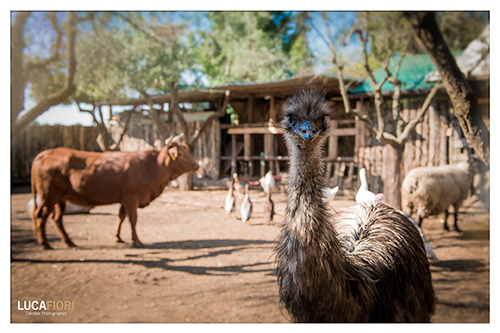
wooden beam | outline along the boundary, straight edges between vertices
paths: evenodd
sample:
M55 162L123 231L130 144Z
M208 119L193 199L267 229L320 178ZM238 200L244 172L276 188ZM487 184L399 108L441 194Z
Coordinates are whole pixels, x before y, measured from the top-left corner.
M243 133L244 141L244 160L248 162L249 169L248 172L251 177L253 174L253 162L251 159L252 145L251 134L249 133L245 133L244 135Z
M245 133L254 134L283 134L283 129L279 127L234 127L228 129L228 134L247 134Z
M237 168L236 159L237 150L236 147L236 137L235 135L231 135L231 145L232 149L231 164L231 176L235 173L236 173Z
M358 133L358 128L335 128L331 127L331 131L330 135L339 137L340 136L356 136Z
M271 97L270 95L270 102L269 111L270 117L269 122L275 123L276 121L276 117L275 102L275 98L273 94Z
M276 137L272 134L264 134L264 158L265 160L269 160L274 159L275 154L274 153L274 137ZM272 163L269 163L269 170L271 170L275 175L275 171L272 165Z
M248 123L252 123L253 121L253 98L251 95L248 99L248 107L247 111Z

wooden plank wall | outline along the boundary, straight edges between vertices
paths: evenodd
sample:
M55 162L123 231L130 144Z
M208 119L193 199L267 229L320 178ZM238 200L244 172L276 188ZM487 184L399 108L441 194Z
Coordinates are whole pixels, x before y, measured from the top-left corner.
M165 130L159 130L157 125L153 120L146 118L139 118L137 119L132 119L130 125L119 146L120 151L146 150L153 148L160 148L169 136L181 133L181 124L177 122L173 123L165 123ZM220 144L221 137L220 122L215 119L198 140L192 153L193 157L197 160L200 166L197 176L200 178L218 179L220 166ZM198 129L200 130L204 122L200 121L188 122L188 128L191 139ZM112 124L112 136L114 140L118 139L122 131L121 127Z
M437 101L432 104L426 113L422 122L417 125L406 144L401 163L402 180L411 169L421 166L434 166L458 163L468 159L467 150L469 146L464 138L457 121L450 109L451 107L448 101ZM382 177L383 171L382 146L374 138L373 132L365 126L361 132L362 138L367 144L360 148L358 153L359 169L363 167L367 170L370 191L383 193L383 181ZM403 110L403 118L405 122L415 119L420 103L410 103L409 108Z
M13 182L20 181L25 181L30 179L32 161L37 154L44 150L59 147L65 147L90 151L100 151L96 141L98 133L97 128L93 127L85 127L80 125L70 126L65 126L59 125L51 126L29 125L20 131L11 142L11 178Z
M38 153L44 150L59 147L65 147L89 151L101 151L95 140L99 134L96 127L86 127L78 125L72 126L63 126L59 125L49 126L29 125L18 134L15 139L11 141L11 181L16 182L24 182L29 181L31 172L31 165L34 158ZM219 175L220 161L220 123L216 119L211 125L200 137L192 154L201 166L197 176L213 179L218 179ZM142 120L129 128L120 145L119 150L130 151L151 149L155 147L155 139L158 147L162 147L164 140L171 134L177 134L181 132L179 123L166 123L168 130L164 134L160 134L154 121ZM203 122L198 121L187 124L192 138L195 131L201 129ZM115 125L112 129L112 135L114 139L118 138L122 128Z

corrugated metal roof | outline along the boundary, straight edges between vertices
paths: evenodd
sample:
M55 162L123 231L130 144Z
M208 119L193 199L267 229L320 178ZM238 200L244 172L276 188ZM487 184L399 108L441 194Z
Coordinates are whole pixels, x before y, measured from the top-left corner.
M410 90L425 89L433 87L435 83L433 82L426 82L425 77L428 73L435 70L435 67L428 54L420 54L416 55L408 55L404 57L398 74L398 78L402 83L401 90ZM374 92L373 88L368 78L367 77L360 85L354 89L350 89L350 92L354 93L367 92ZM393 74L400 59L399 56L391 57L389 64L389 69ZM376 81L379 82L387 75L384 69L379 69L374 74ZM386 81L382 87L382 91L393 91L394 87L392 84Z
M470 79L480 80L489 78L490 72L490 57L489 53L490 49L490 29L488 24L479 37L471 42L460 56L456 57L457 64L463 73ZM438 71L433 71L427 75L426 80L429 81L435 81L440 79Z

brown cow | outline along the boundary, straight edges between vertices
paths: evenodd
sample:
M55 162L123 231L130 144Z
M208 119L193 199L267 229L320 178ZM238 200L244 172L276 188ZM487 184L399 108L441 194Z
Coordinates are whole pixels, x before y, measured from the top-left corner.
M33 209L32 216L34 230L38 243L45 249L50 249L45 232L45 225L49 215L62 240L70 247L75 246L66 233L62 221L66 200L78 205L87 207L117 203L121 204L118 215L118 221L115 233L115 241L123 242L120 237L120 229L123 221L127 215L131 224L133 247L143 247L136 234L137 208L145 207L162 193L167 184L184 173L197 171L199 167L196 161L191 155L187 146L176 143L172 137L167 139L163 148L144 151L124 152L107 152L101 153L80 151L67 148L57 148L44 151L38 154L33 161L32 170L32 187L33 199L38 194L40 198L40 204L35 204Z

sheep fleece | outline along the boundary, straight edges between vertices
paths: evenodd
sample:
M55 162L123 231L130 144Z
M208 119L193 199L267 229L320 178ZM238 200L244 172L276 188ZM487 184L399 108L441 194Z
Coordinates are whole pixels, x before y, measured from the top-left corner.
M420 217L424 218L433 215L437 215L445 211L452 204L456 212L468 196L473 178L469 173L469 165L465 161L460 164L434 167L419 167L411 170L406 177L402 185L402 206L405 213L410 215L416 212Z

